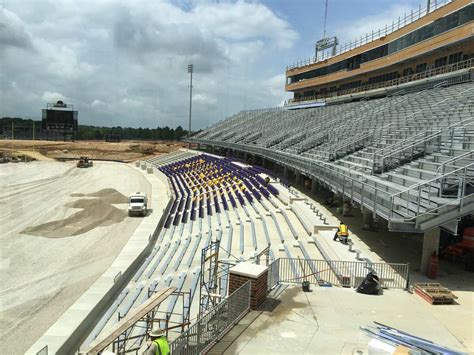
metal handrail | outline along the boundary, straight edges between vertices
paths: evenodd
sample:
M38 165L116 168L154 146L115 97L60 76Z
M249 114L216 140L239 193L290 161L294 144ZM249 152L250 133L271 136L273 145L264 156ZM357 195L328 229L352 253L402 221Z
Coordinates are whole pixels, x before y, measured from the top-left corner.
M435 173L436 177L438 175L441 170L441 175L445 174L445 168L446 166L453 167L458 167L455 165L449 165L452 163L465 157L466 156L470 155L474 155L474 150L472 150L447 160L442 163L441 164L437 169Z
M400 142L396 143L387 147L381 148L380 150L373 152L372 165L372 173L375 169L376 160L384 150L393 150L395 146L406 143L406 141L416 137L420 135L424 135L430 131L425 131L419 134ZM463 121L455 123L448 128L449 130L454 132L454 128L460 125L472 120L472 117ZM410 114L407 118L412 117L424 110L421 109ZM448 98L443 100L436 103L435 105L438 106L448 100ZM383 163L386 157L392 155L392 153L387 156L382 156L382 173L383 171ZM437 137L442 135L442 131L440 129L439 134L434 135ZM415 144L425 143L425 140L419 142L415 142ZM405 147L402 149L409 149L413 147L413 144L407 148ZM393 154L399 153L404 150L399 150L398 152L394 152ZM469 87L466 91L470 91ZM427 90L426 88L423 92Z
M379 83L369 84L354 88L340 91L323 95L316 95L312 97L299 100L293 99L289 99L285 102L285 106L293 103L298 104L302 102L318 100L322 100L326 103L325 99L372 90L394 86L427 78L460 70L474 67L474 59L469 59L454 64L450 64L445 66L426 70L426 71L402 77Z
M424 181L414 185L398 193L391 195L390 200L390 213L389 218L392 219L394 212L394 205L395 197L399 197L403 200L400 196L407 193L410 195L410 191L418 191L417 195L416 206L416 212L414 216L409 218L404 218L405 221L411 221L417 218L422 215L428 214L429 212L424 212L420 213L420 208L422 197L422 186L429 186L428 197L428 206L431 202L430 195L431 191L432 183L440 181L442 183L444 179L450 177L456 173L462 171L464 172L463 185L458 187L458 195L457 197L460 201L460 208L462 208L465 195L465 190L467 170L471 167L474 167L474 163L471 164L430 180ZM442 207L452 204L451 200L450 203L447 203L439 205L439 203L434 209L430 210L433 211ZM414 203L409 198L406 199L407 209L409 203ZM438 195L442 192L439 190Z
M404 151L410 149L415 146L419 144L424 143L440 136L442 132L443 131L439 130L419 140L417 140L404 147L401 147L395 150L380 157L378 157L382 159L382 162L387 158ZM405 140L406 144L409 139ZM429 132L431 131L426 131Z
M338 167L331 163L316 159L309 158L282 151L276 152L268 148L260 147L252 147L224 142L217 145L261 155L276 161L301 170L320 179L328 181L335 189L352 198L351 193L345 190L346 180L353 186L360 183L362 190L360 194L361 198L360 204L372 209L375 214L384 215L380 209L377 209L377 205L382 205L376 201L379 194L385 195L390 200L390 207L385 206L388 210L387 220L392 220L395 206L394 199L400 195L416 189L416 188L453 175L457 172L474 167L474 163L462 168L457 169L442 176L421 182L413 185L406 189L393 194L386 190L381 189L373 185L369 185L364 181L370 177L357 171L347 171ZM364 189L366 188L374 191L373 201L368 202L364 200ZM416 216L420 215L421 187L419 190L419 198ZM323 177L329 172L334 179L330 182ZM215 145L217 142L200 140L200 143L205 144ZM461 195L461 208L465 195ZM407 199L407 203L412 202ZM318 174L314 173L319 170ZM439 205L437 208L443 207Z
M335 286L352 287L356 288L370 270L379 276L384 288L392 288L407 289L409 283L410 265L407 263L389 263L365 261L354 261L332 260L328 258L322 259L292 258L278 258L268 266L268 288L271 289L278 283L300 283L304 281L315 284L330 284ZM298 276L295 275L295 269L297 272Z
M271 157L279 162L286 161L294 163L298 161L305 163L313 170L317 167L323 169L328 170L336 174L340 174L358 183L364 183L358 178L367 179L367 176L357 171L351 171L352 174L358 176L355 178L347 175L347 171L331 163L319 159L315 159L293 154L285 151L276 152L268 148L258 146L252 147L233 143L223 142L218 142L220 146L225 146L229 148L241 149L242 151L246 151L250 153L256 153L261 155L265 154L267 157ZM371 188L385 194L390 195L387 191L372 185L366 185ZM215 145L217 142L204 140L199 140L200 143L204 144ZM298 167L302 169L302 166ZM285 159L280 158L287 158Z
M415 189L421 186L434 182L439 179L447 177L447 176L456 172L472 166L474 167L474 163L472 163L464 167L461 167L453 171L432 179L423 181L416 184L412 185L408 188L397 193L391 195L391 198L395 197L399 195Z
M371 134L370 132L365 135L350 142L345 142L345 144L336 148L335 147L332 151L332 156L335 156L337 152L347 148L367 139L376 135L375 131L379 131L380 132L385 129L389 128L395 124L395 122L392 122L388 124L378 128L375 128L373 132ZM403 102L408 97L404 96L401 96L401 99L394 103L390 102L389 106L397 105ZM386 106L382 106L377 110L371 113L372 115L376 114L381 111L382 111L388 108Z
M373 163L374 168L371 170L374 171L376 162L376 159L381 159L380 163L381 165L382 173L383 175L384 169L384 163L387 158L392 157L405 151L410 150L417 146L441 137L442 131L439 130L434 133L433 133L422 139L416 141L404 147L401 147L398 149L381 157L374 158Z
M398 149L405 144L406 144L410 141L416 140L419 138L425 139L427 133L431 133L433 131L431 130L427 130L412 136L408 137L407 138L379 149L379 150L374 151L373 155L374 159L386 156L385 150L393 153L394 149ZM438 133L438 131L435 132Z
M337 145L333 146L333 149L331 149L330 156L331 159L336 159L337 157L337 153L343 151L345 151L351 147L351 148L357 145L358 144L363 142L371 138L375 135L375 132L371 132L373 133L368 133L360 137L356 137L356 138L349 141L345 141L342 145L337 146Z
M430 209L424 211L420 213L421 191L421 185L417 187L418 191L417 209L417 213L413 216L409 217L404 217L404 221L407 222L413 221L421 216L438 214L434 212L445 206L452 205L452 201L442 204ZM474 163L456 170L457 171L464 171L462 183L458 188L458 194L456 198L456 203L459 203L459 207L460 211L463 208L466 197L473 196L474 192L470 193L469 195L465 195L466 189L466 179L467 171L470 167L474 167ZM390 217L394 216L393 215L393 199L392 197L391 202ZM435 180L444 178L442 176L435 179ZM452 173L445 174L445 176L449 175L454 172L450 172ZM432 202L430 201L428 195L428 203ZM407 200L407 204L411 201ZM430 187L431 190L431 184Z

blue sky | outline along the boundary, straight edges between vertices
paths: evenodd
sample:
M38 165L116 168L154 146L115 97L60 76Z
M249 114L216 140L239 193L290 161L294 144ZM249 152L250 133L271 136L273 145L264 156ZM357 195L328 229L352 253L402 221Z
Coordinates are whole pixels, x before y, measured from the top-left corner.
M79 123L109 126L115 125L137 127L186 126L188 105L188 83L187 64L191 62L195 65L193 105L193 128L203 128L240 110L277 106L292 95L284 92L285 66L313 55L314 42L322 37L325 0L255 0L251 1L213 0L80 0L3 0L0 6L0 116L19 116L40 119L41 110L48 103L60 99L73 104L79 111ZM419 1L357 0L329 0L327 34L339 37L341 43L356 38L372 30L376 30L419 5Z

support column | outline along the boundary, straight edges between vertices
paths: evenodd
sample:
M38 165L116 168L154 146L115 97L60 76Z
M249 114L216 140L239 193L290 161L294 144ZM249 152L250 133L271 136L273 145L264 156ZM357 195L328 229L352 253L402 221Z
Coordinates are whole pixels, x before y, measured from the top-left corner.
M434 252L438 253L439 246L440 232L440 228L435 228L424 233L423 244L421 263L420 269L422 273L426 273L429 263L430 258Z
M295 184L299 185L300 183L301 185L301 173L297 171L295 171Z
M283 175L286 180L288 180L288 168L289 167L285 166L283 168Z
M266 168L266 163L264 158L262 156L262 167L265 168Z
M373 216L372 212L364 208L363 213L363 229L366 230L371 230L372 228L373 220Z
M313 178L311 184L311 191L314 195L317 191L318 187L316 180L316 179Z
M343 212L343 201L342 196L336 193L334 193L332 199L332 205L336 206L336 211L338 214L342 214Z
M351 216L352 207L351 202L350 200L344 200L344 197L343 200L342 211L343 216Z
M244 152L244 161L247 162L248 160L248 153L246 152Z

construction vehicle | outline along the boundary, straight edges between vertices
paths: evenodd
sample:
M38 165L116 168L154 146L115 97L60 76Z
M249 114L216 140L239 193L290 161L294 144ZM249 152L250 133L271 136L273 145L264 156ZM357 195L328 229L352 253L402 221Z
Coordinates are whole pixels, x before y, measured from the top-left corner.
M146 193L141 192L137 192L135 193L130 195L128 199L128 212L129 216L136 215L146 216L147 212L147 205L148 201Z
M91 159L90 161L88 157L80 157L79 161L77 163L77 167L80 168L85 168L92 167L93 165L93 163Z

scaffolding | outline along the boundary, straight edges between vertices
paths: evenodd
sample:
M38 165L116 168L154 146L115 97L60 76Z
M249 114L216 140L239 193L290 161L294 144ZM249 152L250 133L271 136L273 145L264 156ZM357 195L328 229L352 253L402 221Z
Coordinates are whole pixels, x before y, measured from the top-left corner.
M213 241L206 247L202 249L201 256L200 289L200 300L199 315L204 314L210 307L214 307L221 300L221 295L217 292L219 288L218 276L219 270L219 256L220 242L218 239L217 241Z
M143 344L152 328L157 326L164 330L167 337L170 330L181 328L182 333L189 327L190 321L189 317L190 311L190 292L177 291L175 286L155 291L149 289L148 292L149 299L130 313L124 317L120 317L118 323L101 337L92 343L85 354L98 354L111 347L112 352L121 354L132 353L138 354ZM161 304L170 297L182 297L182 305L183 309L182 313L163 312L159 310ZM181 322L171 321L170 319L172 315L181 315Z
M173 312L163 311L157 310L156 314L161 315L154 319L158 324L160 328L165 332L167 338L169 338L169 331L173 331L176 329L180 329L180 333L184 332L190 324L191 293L191 289L190 291L175 291L169 296L181 297L182 303L182 312ZM172 321L170 317L175 316L181 317L181 321ZM148 291L149 297L158 291L149 290Z

